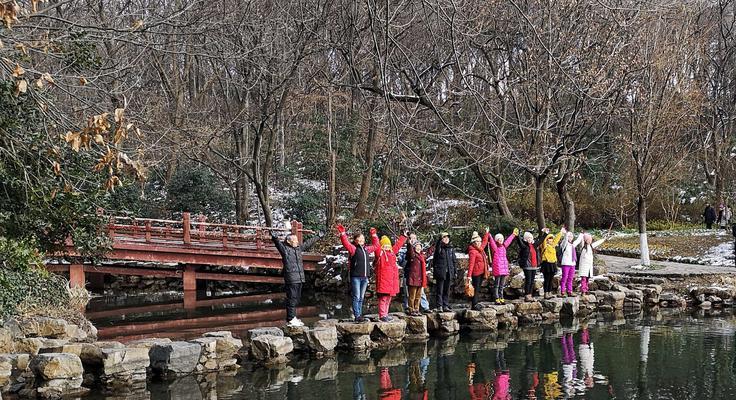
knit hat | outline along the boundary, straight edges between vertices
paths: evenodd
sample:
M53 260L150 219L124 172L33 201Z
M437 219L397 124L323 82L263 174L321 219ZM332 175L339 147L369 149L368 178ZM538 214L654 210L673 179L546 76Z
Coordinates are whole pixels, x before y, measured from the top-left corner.
M440 235L440 237L444 238L445 237L449 237L449 233L447 232L442 232Z
M382 236L380 240L380 244L382 247L388 245L388 246L392 246L392 243L389 237L387 236Z
M523 235L523 240L529 242L531 240L532 242L534 238L533 235L529 232L525 232Z
M495 235L494 238L497 242L502 242L504 240L504 236L500 233L499 233Z
M480 236L477 231L472 232L471 243L473 242L480 241L478 242L482 241L482 240Z

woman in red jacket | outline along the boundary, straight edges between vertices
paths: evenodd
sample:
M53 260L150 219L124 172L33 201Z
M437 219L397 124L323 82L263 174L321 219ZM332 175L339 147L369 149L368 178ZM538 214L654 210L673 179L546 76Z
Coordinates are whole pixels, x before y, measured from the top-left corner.
M489 242L490 236L488 227L482 240L477 231L473 233L470 246L468 247L469 263L467 275L471 280L474 288L474 295L472 299L472 307L477 309L480 298L481 285L484 279L489 276L489 265L488 258L484 252Z
M391 322L391 317L387 316L392 298L399 292L399 274L396 254L406 241L407 236L401 235L393 247L391 241L386 235L379 240L375 232L372 236L372 241L375 248L375 257L376 291L378 295L379 319L383 322Z

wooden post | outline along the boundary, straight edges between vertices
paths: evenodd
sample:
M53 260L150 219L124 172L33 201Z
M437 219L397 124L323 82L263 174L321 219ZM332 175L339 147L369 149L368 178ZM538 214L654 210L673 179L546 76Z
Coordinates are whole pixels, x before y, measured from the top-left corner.
M151 240L151 236L152 226L151 221L147 221L145 227L145 238L146 242L150 242Z
M183 239L184 243L188 245L191 244L191 237L190 233L191 223L191 217L189 212L184 212L182 216L183 235Z
M69 273L70 277L69 279L71 287L79 287L84 288L86 283L85 276L84 268L83 264L71 264L69 268Z
M256 228L255 234L256 238L255 239L256 243L256 248L257 250L261 250L262 248L262 239L261 241L262 235L262 231L260 228Z
M184 309L188 310L195 309L196 307L197 296L197 292L195 291L190 290L190 291L185 290L184 293Z
M222 240L223 248L227 248L228 246L228 227L223 227L221 232L222 236Z
M183 274L183 288L185 292L190 291L196 291L196 269L194 265L186 265Z

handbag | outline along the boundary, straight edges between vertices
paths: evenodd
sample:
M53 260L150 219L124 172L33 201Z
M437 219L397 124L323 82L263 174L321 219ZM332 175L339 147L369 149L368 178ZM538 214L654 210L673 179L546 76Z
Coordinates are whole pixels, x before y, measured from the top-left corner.
M466 277L465 280L465 295L468 297L474 297L475 292L475 288L473 286L470 278Z

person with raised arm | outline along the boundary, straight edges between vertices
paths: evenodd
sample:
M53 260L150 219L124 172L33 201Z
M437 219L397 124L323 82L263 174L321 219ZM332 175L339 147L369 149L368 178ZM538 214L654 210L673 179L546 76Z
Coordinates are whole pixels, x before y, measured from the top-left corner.
M567 232L564 240L561 245L562 254L561 261L562 275L560 283L560 294L562 297L573 296L573 284L575 272L575 267L578 261L577 248L583 240L583 236L581 233L576 240L572 232Z
M496 304L504 304L505 302L503 291L505 286L506 280L509 274L509 264L507 256L507 249L518 234L518 228L515 228L512 234L504 240L503 234L499 233L494 236L494 240L490 242L492 253L492 271L494 278L494 296Z
M473 232L470 244L468 248L469 262L467 276L471 281L474 288L474 295L471 302L471 307L475 310L478 305L480 299L482 282L489 277L489 263L488 258L485 253L486 248L490 239L490 233L487 227L482 240L478 232Z
M556 248L562 238L567 232L564 226L556 236L549 233L549 229L546 228L541 231L546 235L541 242L539 247L541 256L541 269L544 279L544 285L543 287L545 299L552 297L552 287L553 279L557 271L557 255Z
M371 266L370 255L375 252L376 248L372 245L366 245L365 240L365 236L359 232L352 235L352 242L348 240L348 236L343 225L339 224L336 226L342 245L349 253L348 265L351 289L353 314L355 322L364 322L365 320L362 314L363 304L371 273ZM375 235L375 229L371 228L371 235Z
M378 295L379 318L381 322L388 322L392 320L388 314L392 298L399 293L399 268L396 255L407 239L407 235L401 235L394 245L388 236L381 236L380 242L374 229L371 230L375 257L376 291Z
M322 232L306 241L300 245L299 240L297 235L292 233L287 234L286 239L282 242L273 230L271 230L271 238L282 259L283 266L282 271L284 277L287 300L287 321L290 326L304 326L303 322L297 318L296 311L298 305L301 299L302 287L306 280L305 277L302 253L312 247L318 240L324 236Z

